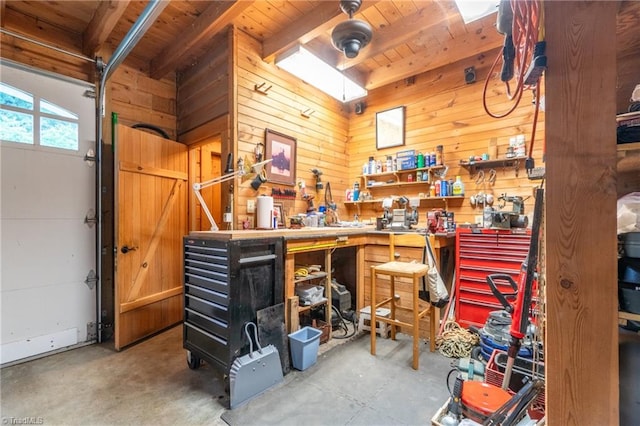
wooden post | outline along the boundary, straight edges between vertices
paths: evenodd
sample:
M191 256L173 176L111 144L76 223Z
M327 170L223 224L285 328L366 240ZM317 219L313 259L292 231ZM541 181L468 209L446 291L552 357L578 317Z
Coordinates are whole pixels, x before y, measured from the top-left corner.
M545 213L546 229L544 257L546 261L546 342L545 346L546 406L548 423L561 425L613 425L619 422L617 306L616 235L616 131L615 127L616 63L616 18L617 2L597 1L552 1L543 3L549 68L545 76L546 112L545 116L547 161L546 166L547 184Z

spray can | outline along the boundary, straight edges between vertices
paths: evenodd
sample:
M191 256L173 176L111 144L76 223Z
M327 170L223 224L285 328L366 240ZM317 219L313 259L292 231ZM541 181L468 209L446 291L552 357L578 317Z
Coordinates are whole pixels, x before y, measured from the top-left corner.
M354 185L352 197L353 197L353 201L358 201L359 199L360 190L360 186L359 182L355 182Z
M448 182L447 180L443 180L441 181L440 196L448 196Z

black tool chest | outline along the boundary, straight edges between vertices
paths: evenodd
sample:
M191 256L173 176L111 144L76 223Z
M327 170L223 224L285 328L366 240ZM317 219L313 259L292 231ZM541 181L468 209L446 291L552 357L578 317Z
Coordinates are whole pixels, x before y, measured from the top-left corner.
M202 358L227 375L234 359L249 352L249 345L243 333L243 326L247 321L256 322L256 311L281 303L284 299L283 238L267 238L231 240L187 236L183 238L184 248L184 318L183 347L188 350L188 360L190 368L197 368Z

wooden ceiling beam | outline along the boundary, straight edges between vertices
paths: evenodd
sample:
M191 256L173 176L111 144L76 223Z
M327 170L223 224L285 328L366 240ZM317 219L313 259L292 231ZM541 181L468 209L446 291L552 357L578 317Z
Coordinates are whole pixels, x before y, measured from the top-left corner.
M0 0L0 22L5 22L5 6L6 0Z
M129 5L129 0L109 0L100 2L91 20L83 34L83 53L88 56L93 56L102 46L109 36Z
M277 55L293 47L297 44L305 44L325 32L329 31L339 23L348 18L340 9L338 0L322 2L315 8L305 15L301 17L292 25L287 27L273 36L263 41L263 60L267 62L272 62ZM359 12L375 5L378 1L371 0L364 3Z
M256 1L254 0L238 0L236 1L217 1L212 3L194 22L183 34L151 61L150 72L150 76L155 79L160 79L170 72L176 70L183 63L183 59L188 56L190 52L198 48L199 45L206 42L230 25L234 19L240 15L250 6Z
M371 44L366 48L356 57L351 59L345 58L343 62L338 65L338 69L348 69L358 65L368 59L372 58L398 46L414 38L419 37L440 28L440 24L449 19L452 14L458 14L457 10L446 9L436 2L434 2L412 14L400 19L383 28L375 29Z
M488 27L479 32L468 33L463 36L452 39L450 43L432 48L428 48L415 55L411 56L374 70L370 73L365 86L369 90L376 88L437 68L450 64L469 57L474 56L503 45L504 41L503 36L496 32L494 28Z

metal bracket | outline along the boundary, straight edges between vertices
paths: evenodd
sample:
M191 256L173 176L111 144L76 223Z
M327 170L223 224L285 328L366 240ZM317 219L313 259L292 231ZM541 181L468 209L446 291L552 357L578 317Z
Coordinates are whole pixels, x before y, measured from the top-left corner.
M84 158L84 160L87 164L90 167L94 165L97 160L97 158L93 149L89 149L86 154Z
M89 229L90 228L97 224L98 220L96 216L95 212L93 209L89 209L86 216L85 217L84 223L88 225Z
M98 280L98 278L94 270L92 270L94 269L90 270L84 282L90 289L93 289L96 284Z
M86 341L92 341L97 340L97 327L95 322L88 322L87 325L87 334Z

